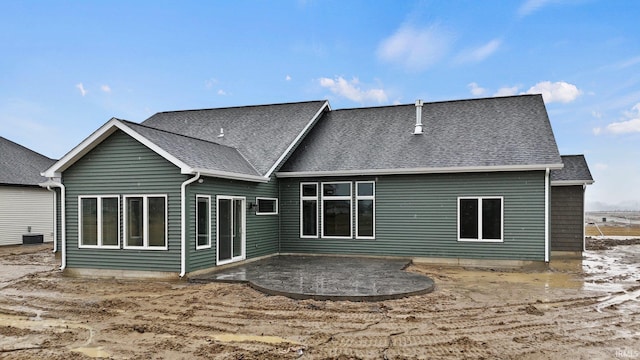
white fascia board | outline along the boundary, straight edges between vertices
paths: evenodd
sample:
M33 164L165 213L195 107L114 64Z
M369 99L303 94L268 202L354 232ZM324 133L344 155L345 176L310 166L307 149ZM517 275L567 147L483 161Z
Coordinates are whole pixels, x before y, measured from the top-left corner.
M118 119L112 118L74 148L61 159L44 172L40 174L45 177L60 177L62 172L68 168L107 138L117 130L121 130L158 154L181 169L182 172L190 170L190 167L149 140L132 129Z
M280 165L284 160L290 153L296 144L298 144L302 139L302 138L317 121L322 114L324 113L325 109L331 111L331 109L328 101L326 101L322 106L306 125L303 129L289 145L286 150L282 153L278 159L268 171L265 175L268 179L272 174Z
M551 181L551 186L575 186L590 185L594 183L594 180L557 180L555 181Z
M497 166L475 167L453 167L431 168L412 168L390 169L372 169L356 170L334 171L319 171L297 172L279 172L275 175L280 178L303 177L317 177L328 176L326 177L343 176L374 175L418 174L462 173L479 172L505 172L528 171L545 171L547 168L552 169L561 169L564 164L551 164L547 165L515 165Z
M244 181L266 183L270 181L271 178L254 175L248 175L216 170L206 169L192 168L194 169L184 170L181 172L184 174L194 174L199 173L203 176L222 178L234 180L240 180Z

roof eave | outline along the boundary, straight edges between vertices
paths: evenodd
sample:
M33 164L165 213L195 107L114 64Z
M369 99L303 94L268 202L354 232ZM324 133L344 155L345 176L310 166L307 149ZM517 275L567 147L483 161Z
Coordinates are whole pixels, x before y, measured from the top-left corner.
M551 181L551 186L574 186L591 185L596 181L592 180L554 180L556 181Z
M250 182L266 183L270 181L270 178L265 176L243 174L224 171L209 169L195 168L190 169L181 171L184 174L190 174L194 175L198 173L203 176L215 177L233 180L249 181Z
M328 171L283 172L277 172L276 176L280 178L311 177L332 177L343 176L372 175L388 175L411 174L429 174L452 173L504 172L531 171L557 170L563 168L563 164L559 163L555 164L519 165L487 166L479 167L444 167L422 168L377 169L350 170Z

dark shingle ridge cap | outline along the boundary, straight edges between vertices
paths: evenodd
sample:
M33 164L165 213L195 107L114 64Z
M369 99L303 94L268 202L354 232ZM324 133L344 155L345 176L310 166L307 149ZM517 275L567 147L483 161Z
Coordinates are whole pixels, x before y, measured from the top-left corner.
M227 145L199 138L181 134L145 125L131 121L117 118L113 118L127 124L130 124L152 130L173 135L189 139L198 141L212 144L228 148L233 149L239 152L237 148Z
M264 104L244 105L232 106L209 108L193 109L175 110L161 111L156 113L149 118L159 114L165 114L187 112L208 111L215 110L219 110L240 109L262 107L278 106L287 105L296 105L314 103L323 103L329 101L325 99L326 100L313 100L293 102L277 103Z
M452 103L461 102L481 101L486 100L506 99L510 98L529 97L541 97L541 94L517 94L517 95L486 97L475 98L455 99L447 100L425 101L423 99L423 105L434 104ZM332 109L331 112L338 111L358 110L375 109L388 108L408 106L415 106L415 101L414 103L398 104L363 107L346 108Z
M56 161L58 160L49 157L33 150L25 146L15 142L7 138L0 136L0 139L4 140L10 143L15 146L19 147L32 153L39 156L43 157L52 161Z

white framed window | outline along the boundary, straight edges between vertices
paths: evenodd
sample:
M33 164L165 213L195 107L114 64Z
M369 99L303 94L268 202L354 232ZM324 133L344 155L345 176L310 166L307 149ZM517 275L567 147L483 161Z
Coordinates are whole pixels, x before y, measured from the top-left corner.
M167 223L168 210L167 203L167 195L123 195L124 209L124 248L146 249L153 250L165 250L168 248L167 241L168 228Z
M503 197L495 196L491 197L458 197L458 241L498 242L503 242L504 208L503 203L504 201Z
M356 238L363 239L375 239L375 181L360 181L356 183Z
M256 197L256 215L278 215L278 199L276 198Z
M321 217L321 236L324 238L352 238L352 182L323 182L321 185L322 216Z
M318 238L318 210L319 204L318 183L306 183L300 183L300 238Z
M120 198L116 195L98 195L94 196L78 196L78 248L105 248L118 249L120 246Z
M207 195L196 195L196 249L202 249L211 248L211 197Z

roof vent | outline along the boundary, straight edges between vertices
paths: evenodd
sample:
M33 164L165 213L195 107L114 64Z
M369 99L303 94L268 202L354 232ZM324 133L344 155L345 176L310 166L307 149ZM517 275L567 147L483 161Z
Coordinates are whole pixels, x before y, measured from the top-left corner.
M221 126L220 131L220 132L218 136L216 137L220 138L224 137L224 130Z
M419 99L420 100L416 100L415 107L416 105L416 121L415 128L413 133L414 135L423 134L422 115L422 111L423 101Z

